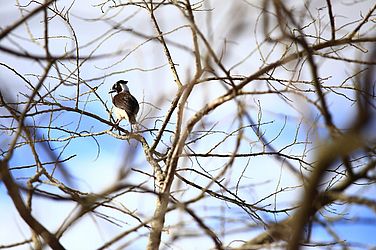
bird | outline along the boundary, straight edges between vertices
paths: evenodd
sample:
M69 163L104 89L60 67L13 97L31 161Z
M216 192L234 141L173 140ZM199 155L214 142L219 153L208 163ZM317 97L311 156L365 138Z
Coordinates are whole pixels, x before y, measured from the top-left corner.
M137 123L136 120L136 116L139 110L139 104L136 98L131 94L127 85L128 81L123 80L119 80L113 85L109 92L111 94L113 106L113 111L117 119L115 123L119 124L121 120L125 119L128 120L131 126Z

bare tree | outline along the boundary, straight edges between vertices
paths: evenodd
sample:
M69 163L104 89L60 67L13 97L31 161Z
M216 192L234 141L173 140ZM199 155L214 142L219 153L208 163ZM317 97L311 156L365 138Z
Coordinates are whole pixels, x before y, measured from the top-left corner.
M211 0L107 1L91 4L84 1L32 1L22 3L16 0L13 6L5 6L0 36L1 80L0 101L1 137L0 177L2 182L2 197L8 196L13 205L1 213L4 219L15 212L20 233L12 233L3 224L1 229L8 238L0 238L0 248L27 247L34 249L50 248L111 249L137 248L156 249L250 249L271 248L298 249L303 246L347 249L351 247L372 248L376 243L370 239L364 240L358 235L370 233L369 226L375 227L376 218L375 181L376 150L375 125L375 66L376 62L375 5L372 1L287 1ZM107 91L119 79L129 79L129 87L140 102L137 129L132 130L127 122L116 123L112 113L112 103Z

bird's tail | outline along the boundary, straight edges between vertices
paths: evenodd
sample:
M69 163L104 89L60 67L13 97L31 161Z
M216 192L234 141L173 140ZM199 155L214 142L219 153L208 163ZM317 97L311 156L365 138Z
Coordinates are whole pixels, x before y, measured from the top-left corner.
M141 124L137 123L137 122L135 118L135 116L131 116L130 118L129 116L129 120L131 127L132 131L131 129L132 132L140 130L140 126L139 125Z
M129 122L132 124L130 125L137 124L137 122L135 116L130 116L129 118Z

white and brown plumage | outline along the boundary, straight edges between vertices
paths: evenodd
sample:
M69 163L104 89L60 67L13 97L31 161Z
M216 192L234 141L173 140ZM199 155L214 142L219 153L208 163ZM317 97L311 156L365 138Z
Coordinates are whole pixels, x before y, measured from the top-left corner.
M111 94L112 98L114 113L117 119L116 123L119 123L123 118L129 121L131 125L136 124L136 116L139 110L139 105L137 99L131 95L129 89L127 85L128 81L120 80L114 84L109 92Z

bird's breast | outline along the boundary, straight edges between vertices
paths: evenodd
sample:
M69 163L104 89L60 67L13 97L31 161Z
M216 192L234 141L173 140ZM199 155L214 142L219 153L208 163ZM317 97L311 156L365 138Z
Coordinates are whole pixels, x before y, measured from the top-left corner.
M121 120L124 119L129 120L127 113L126 114L125 110L118 108L115 106L113 108L114 115L115 113L116 118Z

